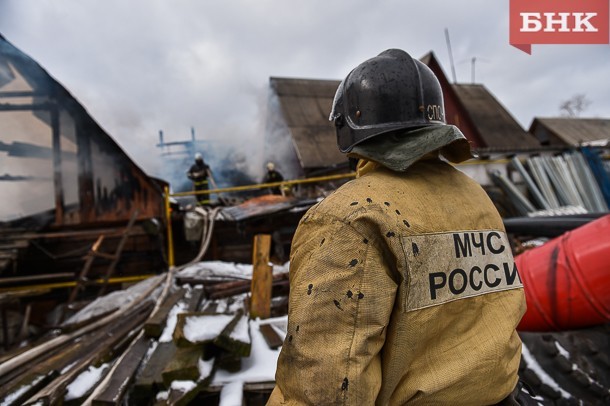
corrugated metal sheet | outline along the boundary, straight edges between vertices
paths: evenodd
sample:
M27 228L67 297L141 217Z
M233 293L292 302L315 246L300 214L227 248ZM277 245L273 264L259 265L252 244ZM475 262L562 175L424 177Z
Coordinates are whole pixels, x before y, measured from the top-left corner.
M594 118L535 118L530 128L530 133L534 134L542 143L553 145L564 145L577 146L584 143L602 140L610 140L610 119Z
M346 162L345 154L340 153L337 146L335 130L332 124L328 119L332 105L333 98L340 81L281 78L271 77L270 81L271 87L279 97L282 113L286 124L291 134L296 153L303 169L308 170L326 167Z
M539 146L539 142L530 134L526 132L510 114L486 88L480 84L453 84L452 86L459 100L466 110L481 139L486 144L481 147L508 148L527 148Z
M241 221L293 209L300 207L306 209L310 207L318 201L310 199L300 200L290 197L286 197L278 195L266 195L250 199L240 205L223 208L222 213L226 220L235 221Z

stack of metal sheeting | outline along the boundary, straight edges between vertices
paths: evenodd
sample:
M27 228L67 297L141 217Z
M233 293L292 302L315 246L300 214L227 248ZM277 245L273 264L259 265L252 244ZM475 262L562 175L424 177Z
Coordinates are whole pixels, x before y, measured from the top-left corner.
M530 213L536 211L536 209L523 193L504 175L497 170L489 171L489 176L496 185L501 188L517 211L522 216L526 216Z
M527 158L526 162L540 192L549 204L548 206L541 205L541 209L555 209L566 206L582 207L588 212L608 212L608 207L604 199L598 184L591 170L581 153L575 151L552 157L548 156Z
M601 189L593 172L581 152L574 151L555 156L541 156L526 158L527 169L517 157L512 158L512 163L523 179L532 201L509 179L496 170L489 173L492 180L496 185L503 189L509 200L520 214L530 216L552 216L557 215L607 212L609 209Z

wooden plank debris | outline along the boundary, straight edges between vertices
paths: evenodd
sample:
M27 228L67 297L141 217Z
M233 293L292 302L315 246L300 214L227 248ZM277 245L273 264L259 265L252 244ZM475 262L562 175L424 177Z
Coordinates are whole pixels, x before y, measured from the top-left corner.
M252 287L252 280L243 280L241 281L236 281L226 282L210 285L205 285L205 289L208 299L218 299L232 296L250 291ZM283 273L272 276L272 283L273 295L281 294L281 292L287 292L289 284L288 277L288 273Z
M29 401L33 403L40 402L44 404L55 404L63 398L65 390L68 384L91 365L102 363L117 356L117 351L122 351L122 346L116 346L136 330L142 328L143 323L150 311L151 304L147 304L134 310L132 314L128 315L109 327L99 329L75 343L70 343L67 350L59 351L54 358L56 364L51 363L45 367L62 371L67 368L67 372L63 373L43 389L33 396ZM69 357L66 356L75 346L79 349Z
M270 349L277 349L283 345L283 340L275 330L270 324L260 324L259 329L265 340Z
M165 367L162 373L163 382L166 387L170 387L172 381L177 380L184 380L197 381L200 375L199 370L199 360L201 359L203 351L202 347L198 346L193 346L191 347L178 347L174 356Z
M194 288L187 294L185 298L186 302L186 312L194 312L198 311L204 296L204 288Z
M179 347L185 347L197 345L201 346L207 343L211 343L233 319L235 316L220 314L212 314L200 312L189 312L187 313L179 313L177 316L177 320L173 335L174 344ZM215 335L212 330L207 330L204 338L200 340L192 341L192 338L187 337L184 330L187 323L190 318L209 318L211 324L219 330ZM219 324L225 323L219 327Z
M144 330L146 336L154 338L159 338L161 335L165 326L167 317L174 305L184 297L186 290L181 288L169 296L161 306L156 314L145 323Z
M149 347L150 340L142 334L122 358L115 372L112 376L105 389L91 401L93 405L112 405L121 404L122 400L125 395L130 383L133 379L137 369L146 353Z
M193 383L191 387L183 386L181 387L177 385L175 386L172 384L168 391L168 394L166 399L156 402L155 405L160 405L183 406L190 404L197 395L202 391L208 388L213 378L215 371L215 363L213 359L204 365L207 371L203 371L200 367L200 374L207 372L207 376L200 376L198 381Z
M0 397L0 405L22 405L33 395L43 388L60 374L58 371L53 370L43 374L34 375L30 377L31 381L22 383L20 386L16 387L12 393L6 393Z
M169 362L176 354L177 348L173 342L163 342L158 344L148 360L136 377L136 379L130 399L134 401L135 404L139 404L139 400L145 400L149 399L151 393L155 393L165 388L162 375L164 369Z
M251 350L251 342L249 330L248 316L242 310L238 311L233 319L213 341L215 345L241 357L249 357Z

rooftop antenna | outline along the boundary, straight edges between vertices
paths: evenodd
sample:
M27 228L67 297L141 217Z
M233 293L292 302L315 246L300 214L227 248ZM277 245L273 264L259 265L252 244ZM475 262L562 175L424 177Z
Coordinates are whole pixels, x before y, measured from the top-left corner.
M476 58L478 57L472 57L471 60L471 83L474 84L475 84L475 65L477 60L480 61L485 62L489 61L485 58L480 58L482 57Z
M452 74L453 82L457 83L455 68L453 60L453 57L452 53L449 32L447 28L445 28L445 34L447 45L449 56Z

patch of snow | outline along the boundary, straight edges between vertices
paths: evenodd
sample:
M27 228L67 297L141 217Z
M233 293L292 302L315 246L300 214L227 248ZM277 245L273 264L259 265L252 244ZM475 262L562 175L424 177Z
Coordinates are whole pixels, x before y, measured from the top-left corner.
M286 337L287 331L287 316L280 316L282 317L271 318L260 321L260 324L269 324L282 339Z
M205 279L251 279L252 275L252 264L239 264L230 262L218 261L203 261L187 267L179 272L176 276Z
M554 343L560 354L563 355L566 359L570 359L570 355L568 351L562 346L561 346L559 342L555 341Z
M99 315L106 314L123 307L127 306L136 300L162 278L167 277L163 274L146 279L126 289L112 292L97 299L90 303L63 323L64 326L83 322ZM160 294L162 288L157 288L147 299L155 301Z
M109 366L109 364L104 364L99 367L90 366L87 370L83 371L78 377L67 386L67 393L65 397L66 401L83 397L87 393L91 390L95 384L99 382L104 372Z
M217 337L227 325L234 317L233 315L206 315L202 316L197 316L187 317L183 329L184 338L193 343L197 343L211 340Z
M147 364L158 345L158 343L157 341L153 341L149 347L142 361L142 364L145 365Z
M203 380L208 377L211 373L213 368L214 362L214 358L211 359L207 361L206 361L202 359L199 360L198 364L198 368L200 375L200 376L199 380Z
M171 309L169 314L167 318L166 325L158 341L160 342L168 342L172 341L173 335L177 322L177 315L185 311L186 309L186 305L184 302L180 301Z
M60 371L60 375L62 375L68 372L74 366L78 363L76 361L66 366Z
M213 383L215 385L224 385L233 382L247 382L251 383L260 382L271 382L275 380L276 364L281 349L270 349L261 333L259 328L261 324L276 323L287 323L287 316L263 320L258 319L250 321L250 329L252 346L250 356L242 358L242 367L239 372L233 373L220 369L216 371Z
M169 393L168 391L161 391L157 393L156 398L157 401L166 400L168 399Z
M273 266L273 274L275 275L279 274L288 273L289 271L290 262L287 262L282 265L272 264Z
M532 369L542 382L546 384L560 393L562 397L567 399L572 398L572 395L559 386L552 377L548 375L536 360L530 352L526 345L523 342L522 347L522 355L526 362L528 368Z
M171 389L173 390L180 391L184 393L188 392L192 390L196 387L196 383L192 381L185 381L173 380L171 384Z
M230 335L231 339L245 343L250 343L249 324L249 319L247 315L241 317L233 330Z
M217 304L216 312L220 313L224 313L227 311L228 307L228 300L226 299L222 299L218 301Z
M41 380L45 378L45 375L40 375L28 385L25 385L19 388L14 392L5 397L0 404L0 406L7 406L11 405L20 397L28 391L34 386L38 384Z
M220 395L220 399L219 406L241 406L243 403L243 382L239 381L235 381L223 386Z
M228 308L224 312L231 313L235 313L239 310L244 308L244 302L249 295L248 293L244 293L242 294L233 296L232 298L234 301L228 304Z

